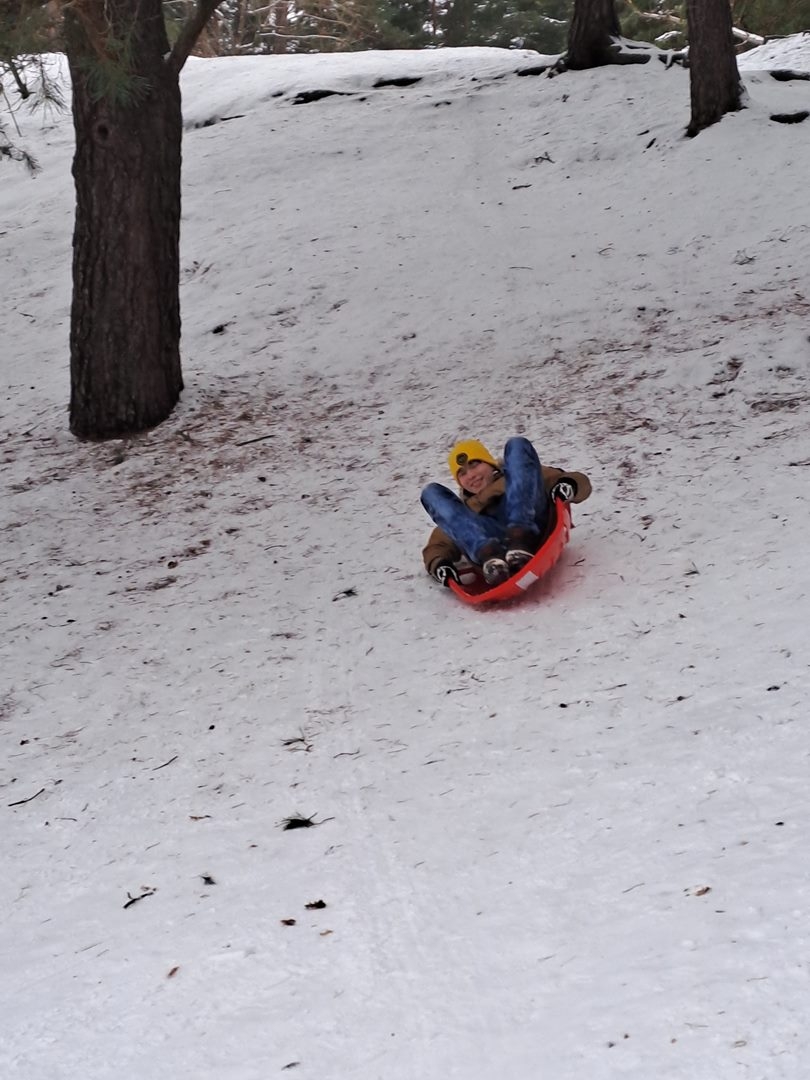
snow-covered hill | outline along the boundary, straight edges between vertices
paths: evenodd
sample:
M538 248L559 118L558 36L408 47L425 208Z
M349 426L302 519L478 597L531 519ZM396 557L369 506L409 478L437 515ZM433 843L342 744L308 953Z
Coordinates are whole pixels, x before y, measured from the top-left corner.
M804 1080L810 1047L805 1021L808 975L807 531L810 527L808 130L769 117L810 107L810 84L774 81L766 68L810 69L807 35L741 58L749 108L688 141L688 73L654 64L546 78L516 75L538 57L492 50L191 61L184 76L183 403L164 426L136 440L79 445L66 432L72 205L70 116L24 121L23 135L44 166L37 180L2 166L3 507L2 884L0 1076L8 1080L265 1079L287 1071L303 1080L650 1080ZM426 577L418 555L430 526L417 500L423 483L444 478L446 449L459 436L479 436L496 450L513 433L529 434L548 463L587 470L595 488L556 572L521 605L483 612L463 607ZM313 828L283 829L295 817L314 819ZM309 90L339 93L297 105Z

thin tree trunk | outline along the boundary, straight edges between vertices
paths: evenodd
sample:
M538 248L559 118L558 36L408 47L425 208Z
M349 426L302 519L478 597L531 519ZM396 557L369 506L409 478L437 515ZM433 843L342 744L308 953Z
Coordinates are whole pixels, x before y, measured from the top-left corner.
M274 11L276 36L273 41L273 52L277 54L282 54L286 52L287 44L288 20L288 7L287 0L278 0L274 5Z
M70 428L79 438L102 439L144 430L167 418L177 401L183 386L180 360L179 245L182 122L178 70L165 60L169 52L160 0L81 0L65 7L66 41L73 86L73 114L76 142L73 170L76 192L76 214L73 243L73 296L70 333L71 377ZM98 81L109 70L108 84Z
M742 109L742 88L736 61L731 11L728 0L687 0L687 14L689 34L689 54L691 117L687 133L691 137L721 119L724 114Z

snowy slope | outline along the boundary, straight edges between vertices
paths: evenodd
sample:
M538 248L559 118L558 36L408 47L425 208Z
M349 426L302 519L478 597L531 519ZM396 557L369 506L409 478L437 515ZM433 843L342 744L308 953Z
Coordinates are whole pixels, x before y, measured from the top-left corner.
M70 117L23 126L44 168L35 181L4 165L0 196L3 311L3 773L0 1077L10 1080L265 1079L287 1070L303 1080L803 1079L810 1050L805 1020L808 985L807 531L810 527L808 131L768 117L810 107L808 82L774 82L765 68L810 69L806 35L741 59L750 107L688 141L688 73L658 64L546 78L515 75L538 57L490 50L190 61L185 76L183 312L186 391L174 417L148 436L96 446L75 443L66 430L71 221ZM444 478L446 449L458 436L479 436L496 449L513 433L528 433L547 462L588 471L595 488L556 572L522 604L489 612L465 608L426 578L418 555L430 526L417 500L423 482ZM295 105L298 93L328 89L341 94ZM419 83L374 88L380 78L420 78ZM296 815L319 822L309 829L282 829Z

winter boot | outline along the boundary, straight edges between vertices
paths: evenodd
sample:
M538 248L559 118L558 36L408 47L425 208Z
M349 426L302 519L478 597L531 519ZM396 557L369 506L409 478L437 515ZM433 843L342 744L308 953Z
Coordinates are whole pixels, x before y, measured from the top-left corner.
M512 526L507 531L507 548L505 557L510 574L514 574L530 561L539 546L539 535L533 531L520 526Z
M508 579L511 573L509 566L504 557L504 545L497 540L488 542L479 553L479 559L485 581L492 586L497 585Z

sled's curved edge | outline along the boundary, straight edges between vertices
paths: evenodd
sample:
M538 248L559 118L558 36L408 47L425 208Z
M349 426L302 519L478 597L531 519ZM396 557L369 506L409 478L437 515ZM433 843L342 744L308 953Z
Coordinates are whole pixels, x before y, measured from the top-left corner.
M556 512L557 518L554 529L529 562L510 578L493 588L477 592L468 591L463 585L451 580L450 588L463 602L473 605L511 600L521 596L556 564L570 537L571 521L570 505L565 501L559 499L556 503Z

